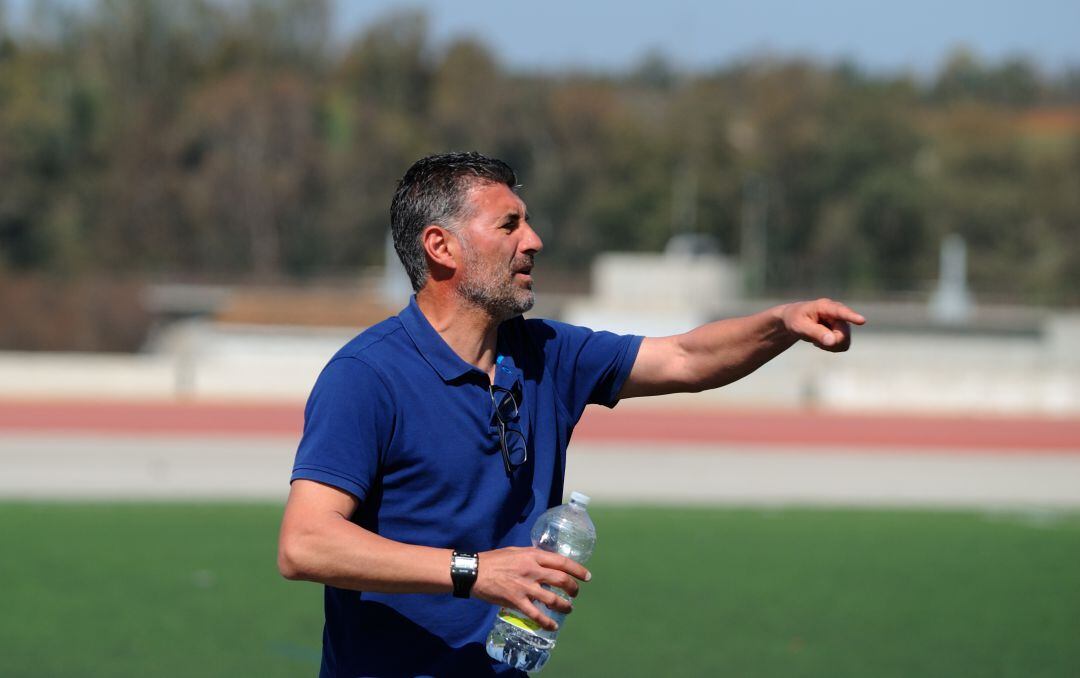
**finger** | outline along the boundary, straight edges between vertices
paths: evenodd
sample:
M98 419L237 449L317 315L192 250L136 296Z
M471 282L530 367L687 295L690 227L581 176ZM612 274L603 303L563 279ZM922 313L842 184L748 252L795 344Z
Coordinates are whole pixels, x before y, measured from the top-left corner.
M818 323L813 320L804 319L793 324L791 330L798 338L810 341L821 347L826 348L830 347L836 343L836 338L833 334L832 328L826 324L829 321L824 320Z
M572 602L559 595L556 591L540 587L534 598L550 609L565 614L569 614L572 610Z
M834 323L833 335L836 340L832 348L835 351L845 351L850 346L851 336L851 329L850 324L845 321Z
M830 302L826 311L828 315L834 318L858 325L863 325L866 321L865 317L839 302Z
M545 574L540 580L544 583L557 587L565 592L572 597L577 597L580 587L576 579L563 572L555 570L547 570Z
M833 319L824 319L822 324L829 336L828 338L823 334L821 339L815 342L819 347L832 352L842 352L847 350L850 345L851 339L851 326L845 321Z
M537 561L539 564L549 568L563 571L583 581L589 581L591 578L591 573L582 565L564 556L537 549L538 554Z
M558 630L558 626L555 621L540 612L538 608L527 598L517 605L518 610L547 630L554 631Z

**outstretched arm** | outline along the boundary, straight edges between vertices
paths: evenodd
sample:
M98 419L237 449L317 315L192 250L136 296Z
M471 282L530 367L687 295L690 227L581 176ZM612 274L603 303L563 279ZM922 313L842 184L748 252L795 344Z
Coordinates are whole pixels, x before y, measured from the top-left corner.
M658 338L647 338L642 342L636 361L618 397L625 398L683 392L697 392L722 386L743 378L802 339L832 352L847 351L851 340L850 324L864 325L865 318L841 303L824 298L813 301L784 304L750 316L722 320L704 325L684 334Z

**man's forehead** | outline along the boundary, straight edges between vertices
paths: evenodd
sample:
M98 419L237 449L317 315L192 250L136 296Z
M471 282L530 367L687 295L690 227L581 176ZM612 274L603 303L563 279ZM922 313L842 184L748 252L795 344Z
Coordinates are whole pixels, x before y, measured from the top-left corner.
M480 210L498 212L502 214L516 213L523 218L526 213L526 208L525 204L518 194L505 184L486 181L478 181L471 186L467 194L466 201L474 213Z

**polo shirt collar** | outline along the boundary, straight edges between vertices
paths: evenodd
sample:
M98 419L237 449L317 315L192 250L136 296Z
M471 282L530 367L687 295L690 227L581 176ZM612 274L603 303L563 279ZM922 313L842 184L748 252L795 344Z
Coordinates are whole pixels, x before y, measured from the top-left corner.
M412 295L408 306L399 313L398 318L420 353L445 382L453 381L470 372L481 373L475 367L467 363L456 354L432 326L417 305L416 296Z
M477 368L466 362L455 353L433 327L419 308L413 294L408 306L399 313L400 321L420 353L445 382L453 381L471 372L484 376ZM505 339L503 335L504 324L499 327L497 338L497 348L498 352L495 379L495 384L509 389L521 389L523 374L504 344Z

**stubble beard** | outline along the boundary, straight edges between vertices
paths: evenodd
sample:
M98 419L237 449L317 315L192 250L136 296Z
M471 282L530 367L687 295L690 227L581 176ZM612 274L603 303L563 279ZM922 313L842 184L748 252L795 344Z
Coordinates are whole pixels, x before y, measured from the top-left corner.
M487 264L467 250L466 255L466 270L470 272L465 276L458 289L459 294L470 304L481 309L496 321L500 322L529 311L535 303L535 294L531 288L522 288L515 285L514 278L515 272L532 264L532 257L526 256L515 258L507 269L494 264Z

